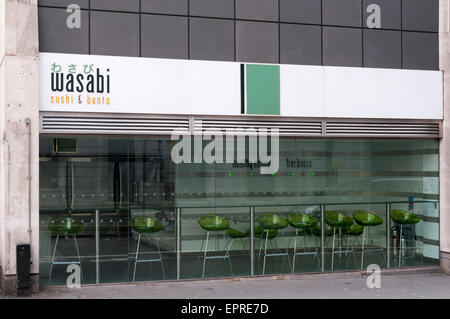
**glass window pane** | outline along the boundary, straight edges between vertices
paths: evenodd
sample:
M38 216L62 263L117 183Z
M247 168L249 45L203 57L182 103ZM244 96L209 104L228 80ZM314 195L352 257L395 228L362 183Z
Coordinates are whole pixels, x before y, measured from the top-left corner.
M244 149L242 161L236 156L230 162L225 159L229 145L216 146L214 162L174 164L170 154L176 142L166 137L156 138L68 137L76 140L76 149L66 152L54 147L56 136L42 136L40 140L40 282L65 285L69 275L66 271L69 264L81 265L83 283L120 282L212 277L224 277L257 274L272 274L363 269L373 263L383 268L438 264L439 260L439 145L437 140L331 139L279 138L279 154L272 154L273 144L267 143L269 159L278 162L278 170L272 174L263 174L262 167L270 165L256 158L248 138L233 141L234 149ZM201 145L205 151L211 141L206 139ZM177 238L177 225L181 230L181 237ZM325 237L322 245L322 231Z

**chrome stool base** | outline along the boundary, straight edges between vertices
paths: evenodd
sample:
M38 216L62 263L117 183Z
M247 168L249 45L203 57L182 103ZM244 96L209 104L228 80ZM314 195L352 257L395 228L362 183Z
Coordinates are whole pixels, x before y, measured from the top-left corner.
M365 240L366 228L371 226L365 226L363 232L362 236L363 236L362 240L361 265L361 269L363 269L364 253L371 252L381 251L383 255L383 261L386 262L386 260L384 250L383 248L375 248L365 249L364 244L365 244ZM370 231L371 230L367 229L367 239L369 242L370 238Z
M161 263L161 267L164 279L166 278L162 256L160 249L158 239L153 239L150 235L149 238L154 240L156 243L158 251L157 251L159 255L159 258L149 259L138 259L139 251L140 248L141 234L139 234L137 248L135 258L134 268L133 277L133 282L135 281L136 269L138 263L142 263L159 262Z
M226 245L225 249L226 251L225 255L213 256L207 256L209 240L209 236L211 231L206 231L206 245L205 242L205 235L203 238L201 247L200 251L203 251L203 246L205 243L205 248L203 257L202 278L204 278L206 266L206 260L211 259L219 259L228 260L228 261L230 268L231 274L233 277L233 271L231 262L230 257L230 249L234 239L230 240ZM216 251L218 251L220 247L219 243L219 239L220 238L216 237ZM225 239L225 235L223 235L224 237Z
M284 257L283 260L283 262L286 258L286 256L288 260L288 264L289 268L291 268L290 263L289 257L289 253L288 251L289 247L286 248L286 252L284 253L272 253L268 254L267 252L267 248L269 233L269 231L266 231L265 247L264 251L263 266L263 275L265 275L266 258L269 257ZM275 247L274 247L276 250L276 241L275 242ZM274 240L277 240L275 239L274 237ZM292 272L292 269L290 269L291 270Z
M298 235L298 229L296 229L296 232L294 244L293 259L292 268L292 272L295 273L296 257L297 256L304 255L302 256L309 255L313 255L317 260L319 270L320 268L320 261L318 252L319 248L317 245L317 243L313 234L312 229L310 230L311 232L311 236L314 240L315 247L315 251L307 252L308 251L301 252L297 252L297 240L299 236ZM303 237L304 244L305 250L307 246L307 244L306 233ZM289 242L288 247L290 244Z
M77 242L76 237L76 235L58 235L56 237L55 246L53 251L50 269L49 274L48 282L50 285L52 275L53 265L68 265L75 264L79 265L80 269L81 280L83 283L83 273L81 263L81 259ZM78 258L78 261L55 261L55 257L58 244L60 236L68 237L72 236L74 241L75 246Z
M333 234L332 253L332 260L331 271L335 270L334 269L334 256L335 254L339 254L340 256L345 253L346 257L349 253L352 253L354 260L355 266L357 267L356 255L355 254L354 249L350 249L349 245L350 241L350 235L348 232L347 237L347 246L345 250L342 250L342 228L339 228L340 245L339 250L335 251L335 245L336 229L333 230Z

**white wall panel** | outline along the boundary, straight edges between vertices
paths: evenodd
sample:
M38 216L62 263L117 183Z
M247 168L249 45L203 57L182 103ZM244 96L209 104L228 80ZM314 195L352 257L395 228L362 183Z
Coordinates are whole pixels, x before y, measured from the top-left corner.
M240 65L236 63L222 62L190 61L192 78L192 106L191 113L199 115L203 114L212 115L235 115L240 114L241 107L240 104Z
M442 84L442 74L438 71L425 71L362 68L300 66L289 66L281 65L281 115L288 116L336 117L345 118L365 118L442 119L443 115Z

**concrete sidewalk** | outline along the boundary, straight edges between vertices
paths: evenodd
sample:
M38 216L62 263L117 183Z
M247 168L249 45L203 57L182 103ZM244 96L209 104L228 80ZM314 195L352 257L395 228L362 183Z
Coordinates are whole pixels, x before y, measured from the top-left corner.
M30 296L37 299L52 298L76 299L81 298L107 299L124 298L171 299L233 299L237 298L254 299L280 298L285 299L319 299L323 298L368 299L386 298L391 299L404 298L411 299L422 298L445 299L450 298L450 276L444 276L435 269L421 271L397 271L382 273L380 289L369 289L366 284L367 277L358 272L308 275L290 275L266 277L174 282L142 283L115 285L88 286L77 289L71 289L64 287L43 287L40 294Z

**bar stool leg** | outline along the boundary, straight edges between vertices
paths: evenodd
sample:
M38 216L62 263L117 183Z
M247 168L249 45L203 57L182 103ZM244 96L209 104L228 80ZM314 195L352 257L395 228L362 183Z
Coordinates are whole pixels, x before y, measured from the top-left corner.
M51 282L51 278L53 266L56 252L58 242L59 238L59 235L56 236L54 251L53 252L51 263L51 265L50 269L48 282L50 283Z
M262 250L262 246L264 241L263 238L260 238L260 244L258 256L258 262L260 259Z
M268 240L269 231L266 231L266 236L265 247L264 254L263 269L263 276L265 273L266 257L267 246Z
M233 277L233 270L230 257L230 250L234 240L233 238L229 243L227 249L226 255L225 255L226 257L224 258L228 259L228 261L230 268L231 274Z
M201 264L201 254L200 254L203 250L203 246L205 241L206 235L206 231L203 236L201 246L199 252L198 259L197 257L196 270L198 266L199 268Z
M311 227L310 229L310 233L312 238L313 238L315 249L315 255L318 265L318 269L321 269L319 256L318 254L319 246L317 244L316 238L315 238Z
M295 272L295 265L296 253L297 243L298 229L296 229L295 240L294 239L294 244L293 259L292 272Z
M76 235L73 235L73 237L77 253L79 262L80 269L81 281L84 281L83 274L82 266L81 263L81 259L78 246L76 238Z
M292 270L291 267L289 256L289 251L290 241L289 239L288 244L286 247L285 254L283 257L283 264L286 260L287 259L288 261L288 266L290 271ZM282 253L281 247L280 249L280 253Z
M155 237L154 241L155 240L157 247L160 259L161 267L163 275L163 278L166 279L165 271L163 262L162 257L161 251L160 249L159 242Z
M138 240L136 253L135 258L134 270L133 275L133 283L135 280L136 268L138 259L138 255L140 246L141 234L139 234Z
M303 235L304 250L305 252L307 249L307 242L306 233L305 235L304 230L302 231Z
M287 263L289 268L289 271L293 272L292 271L290 260L289 251L289 246L287 246L286 249L286 256L283 258L287 259Z
M202 277L204 277L206 262L206 258L208 246L209 236L209 232L207 232L206 241L205 249L204 253L203 266Z
M349 230L347 230L347 242L346 257L349 251L350 246L351 236ZM355 251L355 244L354 242L352 248L351 253L352 251L355 267L357 267L357 263ZM355 242L356 240L356 235L354 241Z
M402 235L403 225L401 225L400 228L400 235L399 240L400 238L400 243L399 248L400 246L399 253L399 267L401 267L401 261L403 250L402 239Z
M225 256L229 256L231 247L234 241L234 238L232 238L229 242L226 247L226 252Z
M224 259L228 259L229 264L231 273L232 277L233 275L233 271L230 256L230 250L232 245L234 241L234 238L232 238L225 246L226 251ZM225 240L225 236L224 234L224 238Z
M349 251L350 239L350 234L348 229L347 232L347 240L346 253L346 257Z
M361 264L361 269L363 269L364 252L365 236L366 231L366 227L364 227L363 230L362 248Z
M334 257L335 245L336 229L334 226L333 230L333 234L332 251L332 265L331 269L333 272L334 268Z
M291 240L291 235L288 240L288 243L286 247L286 256L288 256L289 249ZM289 267L291 270L291 266L289 263ZM285 260L286 259L283 259L283 263ZM290 259L289 262L290 264Z
M424 263L424 249L422 245L422 252L421 256L422 266ZM415 247L417 247L417 242L415 242Z
M215 249L216 254L219 252L220 248L219 240L217 235L218 235L217 231L215 234L216 234Z

